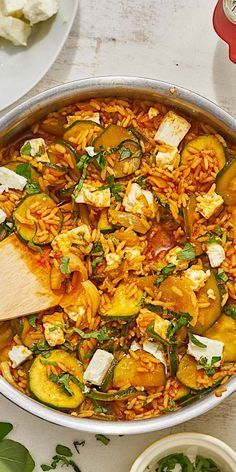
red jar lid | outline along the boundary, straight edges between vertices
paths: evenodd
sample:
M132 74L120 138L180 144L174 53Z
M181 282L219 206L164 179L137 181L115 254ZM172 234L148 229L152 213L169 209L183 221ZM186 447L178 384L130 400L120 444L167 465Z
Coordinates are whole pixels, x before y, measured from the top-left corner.
M229 57L232 62L236 63L236 24L233 24L227 17L223 9L223 0L219 0L216 6L213 17L213 25L216 32L229 46Z

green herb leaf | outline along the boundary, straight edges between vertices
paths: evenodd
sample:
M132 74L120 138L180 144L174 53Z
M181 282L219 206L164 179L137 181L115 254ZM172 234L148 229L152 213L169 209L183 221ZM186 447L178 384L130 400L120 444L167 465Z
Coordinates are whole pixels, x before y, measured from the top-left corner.
M159 276L159 278L158 276L154 282L154 286L155 284L159 289L160 284L167 278L164 276Z
M106 178L108 179L106 179L110 188L112 196L114 196L116 201L122 201L122 196L121 198L120 194L123 190L123 186L119 183L115 182L115 179L113 175L111 175Z
M191 333L189 333L189 340L195 345L201 348L205 348L208 346L206 345L201 342Z
M233 319L236 320L236 305L230 304L226 304L223 309L225 314L228 316L229 316Z
M0 442L0 468L1 472L32 472L35 467L35 463L30 454L28 450L21 444L12 440L5 439Z
M28 182L26 185L25 190L26 188L26 193L30 195L37 194L41 192L41 191L37 183L35 182Z
M71 449L66 446L62 445L60 445L60 444L56 446L56 452L59 456L60 455L68 457L72 457L73 453L72 453Z
M80 335L82 339L96 339L100 342L108 341L111 337L111 334L109 334L106 327L104 326L99 330L86 333L83 331L77 328L72 328L72 329L67 331L71 332L75 332Z
M163 409L163 411L167 413L170 412L174 411L176 406L176 404L174 400L172 399L170 399L169 402L169 407Z
M223 233L222 229L218 226L217 227L216 225L215 230L219 238L220 237L221 238L223 234Z
M103 253L103 247L101 243L99 242L95 242L94 244L93 242L93 247L90 254L92 255L96 254Z
M0 441L4 439L4 437L8 435L12 430L13 429L13 425L10 423L4 422L0 422Z
M17 166L15 172L19 175L25 177L29 182L31 179L31 168L30 164L26 163L22 163Z
M62 373L57 375L52 373L50 375L50 380L54 383L58 384L60 386L60 390L69 396L73 396L74 394L69 385L69 381L71 380L70 375L71 374L67 373L62 372Z
M104 445L108 445L110 441L111 440L107 437L101 434L96 434L95 436L97 441L101 441Z
M136 183L144 189L146 189L147 185L146 178L142 176L138 177L135 181Z
M36 252L43 253L43 249L39 246L34 243L33 241L29 241L28 244L27 244L29 248Z
M170 263L162 269L161 272L162 275L167 276L173 272L175 270L176 266L175 264Z
M184 259L189 260L191 260L195 258L195 251L194 246L190 243L186 243L183 249L184 250L179 251L177 255L177 259L180 260Z
M125 147L126 146L122 146L119 148L119 152L120 156L119 160L122 161L126 159L131 157L132 155L132 154L131 150Z
M93 261L91 263L92 270L94 270L98 264L99 265L103 260L104 258L103 254L102 256L99 256L93 259Z
M37 328L36 322L37 318L37 314L32 314L28 316L28 319L29 323L34 329L35 331Z
M224 283L228 281L229 278L228 277L223 269L219 268L218 271L218 273L216 275L217 282L222 283L220 282L224 282Z
M79 447L82 446L82 447L85 446L85 440L81 441L74 441L73 444L75 448L78 453L79 455L80 453Z
M50 350L52 349L45 340L41 340L43 341L40 341L36 344L35 344L29 348L35 356L36 355L41 354L42 356L46 358L50 356Z
M205 458L201 456L197 456L196 458L194 472L221 472L221 471L213 460L208 458Z
M85 155L82 155L76 165L78 169L82 169L89 159L89 156L87 154L83 154Z
M180 313L180 317L178 319L171 321L171 322L168 328L167 333L168 336L170 341L175 341L175 336L178 330L182 327L188 326L189 322L192 320L192 316L188 313L182 312L178 312Z
M69 274L70 273L69 266L69 258L65 256L64 255L61 259L60 269L61 273L65 274Z
M40 359L41 364L44 365L51 365L56 366L59 364L55 361L51 361L47 359Z
M24 142L24 145L21 147L20 152L21 155L25 155L30 156L31 154L31 144L28 140L25 144Z
M197 370L205 369L204 370L207 376L213 376L215 373L216 366L214 365L217 363L221 360L221 357L219 356L213 356L210 363L208 361L206 357L202 357L199 359L199 363L197 366Z

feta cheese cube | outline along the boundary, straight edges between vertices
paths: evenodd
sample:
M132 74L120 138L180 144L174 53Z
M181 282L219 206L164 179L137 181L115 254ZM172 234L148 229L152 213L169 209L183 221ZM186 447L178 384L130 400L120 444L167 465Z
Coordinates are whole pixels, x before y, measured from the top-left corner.
M84 224L83 224L64 233L59 233L54 239L52 243L53 248L58 248L58 250L62 252L63 255L67 255L72 245L77 243L77 242L82 240L89 241L91 236L90 227Z
M167 144L172 147L177 148L180 143L185 136L188 132L191 126L191 124L184 118L171 111L169 111L165 116L160 125L158 129L154 138L158 142Z
M115 264L120 263L122 259L122 254L111 253L107 253L109 254L106 254L105 259L106 257L106 262L108 266L111 266Z
M88 157L94 157L97 153L96 154L95 150L93 146L88 146L86 147L85 148L86 153L90 156Z
M188 344L188 348L187 350L188 354L192 356L198 361L202 358L206 358L208 364L212 364L212 358L214 357L218 357L222 358L224 343L220 341L210 339L202 336L196 335L193 336L201 343L207 347L201 347L197 346L190 340ZM217 362L213 364L216 366L216 367L220 365L220 361Z
M43 138L36 138L27 141L24 143L20 150L20 154L23 155L28 155L34 157L35 157L36 162L50 162L46 149L46 144Z
M222 206L224 202L222 197L215 192L211 192L213 193L208 193L204 195L200 196L197 197L197 204L196 211L197 211L202 214L204 218L208 219Z
M64 324L63 315L60 313L55 313L51 315L45 315L43 318L44 336L49 345L53 347L57 345L61 345L64 344L65 340L64 333Z
M0 184L4 185L6 192L10 187L10 189L14 189L22 191L27 183L27 179L24 177L9 169L4 167L0 167Z
M162 339L166 341L168 338L167 332L169 327L170 327L170 321L163 318L159 315L156 314L154 322L154 332Z
M144 350L152 355L157 359L161 362L160 363L164 364L164 365L167 370L167 365L165 355L163 351L162 349L161 351L161 343L152 342L148 340L145 340L143 344L143 350Z
M134 352L138 350L142 350L142 347L135 341L134 340L130 346L130 350L134 351Z
M159 114L159 110L153 107L150 107L148 111L148 115L149 119L151 119L155 117Z
M177 246L168 251L168 252L165 257L165 259L168 264L170 263L175 265L178 270L183 270L187 269L188 265L188 260L184 259L178 259L178 253L182 251L182 248L178 246Z
M123 201L124 206L126 211L135 214L148 217L150 218L154 218L156 213L156 209L155 207L154 200L152 192L143 189L136 183L132 183L128 189L128 191L125 195Z
M110 189L98 190L98 188L90 184L88 184L84 183L82 188L76 196L75 199L76 203L85 203L89 205L93 206L97 208L102 208L109 207L110 205Z
M14 16L15 14L19 14L22 10L24 6L25 2L25 0L0 0L0 10L2 10L3 16Z
M221 244L214 242L216 243L209 243L207 246L207 250L206 252L208 256L210 264L212 268L219 267L221 264L225 259L225 253L224 249Z
M172 170L177 167L178 167L180 160L180 155L177 148L173 147L168 147L170 148L165 151L166 152L160 151L156 154L156 165L161 168L169 168L167 169Z
M77 114L75 115L71 115L67 117L68 125L70 125L76 121L81 120L85 120L92 121L98 124L100 124L100 114L97 112L96 112L91 115L81 115Z
M7 216L7 215L0 207L0 224L1 224L6 220Z
M102 383L112 363L114 358L113 354L110 353L104 350L98 349L93 356L87 368L84 373L84 381L91 383L95 385L100 386Z
M23 10L24 17L28 20L29 20L30 24L33 25L39 22L48 20L50 18L57 13L58 9L58 1L56 0L26 0L25 3Z
M23 345L16 345L18 346L13 346L11 350L9 351L8 355L12 363L12 367L15 368L17 367L28 359L32 355L32 351Z
M186 277L190 280L193 290L197 291L204 286L206 281L210 276L210 270L208 270L205 272L204 270L198 269L188 268L184 273L185 277Z
M25 22L19 19L15 18L9 16L9 17L5 16L7 17L1 17L0 20L0 37L1 37L12 42L15 46L26 46L28 38L31 32L31 27Z

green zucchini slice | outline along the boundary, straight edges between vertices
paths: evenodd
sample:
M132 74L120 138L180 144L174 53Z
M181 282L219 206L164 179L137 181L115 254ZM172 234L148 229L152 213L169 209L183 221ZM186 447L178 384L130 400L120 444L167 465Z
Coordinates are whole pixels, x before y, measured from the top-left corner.
M190 327L190 330L194 333L200 335L204 334L210 326L212 326L219 317L221 313L221 297L218 286L215 276L212 271L210 276L203 287L199 291L197 297L202 302L210 302L210 306L206 308L199 308L198 319L197 323L194 327ZM213 300L209 298L207 293L209 289L213 291L215 299Z
M92 389L86 396L92 399L92 400L108 402L118 400L125 400L135 396L139 394L139 391L135 389L137 388L132 387L130 388L118 391L114 393L107 393L99 391Z
M105 234L112 233L121 227L117 226L115 226L110 224L108 218L108 212L107 208L105 208L101 211L98 223L98 229L99 229L101 233Z
M137 288L137 299L135 300L128 298L126 293L127 285L125 284L120 284L116 290L112 301L111 306L107 312L102 316L106 319L112 320L117 319L115 320L124 319L129 319L137 315L142 307L143 291Z
M79 134L92 129L95 131L101 131L104 129L103 126L91 120L75 120L71 125L66 128L63 137L64 140L69 140L72 138L76 138Z
M111 154L111 158L113 155L114 163L113 172L115 178L121 178L126 177L132 174L139 169L142 155L142 151L141 147L139 143L130 139L128 139L121 142L116 150Z
M202 135L190 141L184 148L181 154L181 164L188 164L189 160L193 155L189 149L192 148L199 152L206 150L209 151L214 151L216 157L218 162L219 168L222 169L226 162L226 154L223 146L219 140L215 135Z
M236 206L236 158L231 158L224 166L221 170L216 177L216 192L221 195L224 200L225 204L231 206Z
M29 389L33 397L42 403L53 408L63 410L75 409L83 402L84 396L79 385L72 380L68 380L68 386L72 394L66 393L61 387L63 385L53 382L48 374L47 365L47 360L50 367L50 363L57 364L62 364L67 368L67 372L73 374L73 377L82 383L83 378L83 369L81 363L72 355L62 350L54 350L46 360L42 355L37 356L32 365L29 372Z
M203 389L197 384L197 372L198 374L197 366L197 362L193 357L186 354L180 361L176 376L181 383L187 387L194 390L199 390Z
M51 163L56 165L61 166L60 159L62 153L58 152L55 148L56 145L58 145L63 148L64 148L65 152L70 154L71 159L73 167L73 169L76 169L76 165L79 159L79 156L76 150L70 143L63 140L58 140L53 142L48 145L48 152L49 158ZM68 166L63 166L66 167Z
M105 150L119 146L123 141L128 140L136 140L134 134L128 129L118 125L112 124L111 123L103 132L103 133L94 140L94 147L96 152L98 152L102 149L106 149Z
M236 320L224 314L223 313L213 326L206 332L205 336L211 339L215 339L224 343L223 358L224 362L236 362Z
M23 222L23 220L27 220L27 213L32 204L37 204L42 207L49 208L53 209L57 207L56 203L45 193L41 193L32 195L22 199L14 211L13 216L14 221L17 232L21 239L27 242L31 241L37 244L41 244L37 237L38 227L36 222L32 225ZM59 234L63 220L63 216L60 210L58 210L57 215L59 219L57 226L57 231ZM43 245L52 242L55 236L51 232L47 239L43 243Z

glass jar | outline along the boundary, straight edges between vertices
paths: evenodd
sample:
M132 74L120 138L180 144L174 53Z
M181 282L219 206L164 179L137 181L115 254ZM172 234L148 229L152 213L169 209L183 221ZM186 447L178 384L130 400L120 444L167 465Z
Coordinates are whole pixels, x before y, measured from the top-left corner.
M227 17L232 23L236 24L236 0L223 0L223 6L224 12Z

